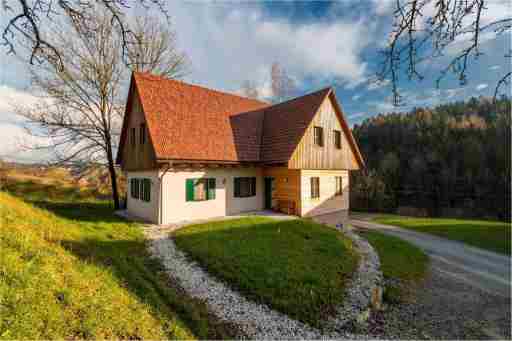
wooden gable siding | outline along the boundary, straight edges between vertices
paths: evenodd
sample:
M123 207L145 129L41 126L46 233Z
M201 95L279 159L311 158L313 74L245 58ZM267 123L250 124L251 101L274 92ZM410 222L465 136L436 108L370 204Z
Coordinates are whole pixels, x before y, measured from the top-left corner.
M131 103L128 103L129 107L127 111L128 118L128 122L125 139L123 147L123 169L127 171L134 171L154 169L156 168L156 159L154 150L147 126L138 94L136 89L132 89ZM145 142L142 146L140 143L140 126L143 122L146 127L145 136L146 134ZM135 128L135 146L132 145L131 138L131 132L132 128Z
M349 170L354 169L360 169L355 156L350 146L345 132L342 127L333 105L331 96L329 96L323 102L292 155L288 163L289 169L336 169L340 170L345 169ZM314 127L323 127L324 144L323 147L315 145L314 136ZM341 131L341 149L336 149L334 141L334 130Z

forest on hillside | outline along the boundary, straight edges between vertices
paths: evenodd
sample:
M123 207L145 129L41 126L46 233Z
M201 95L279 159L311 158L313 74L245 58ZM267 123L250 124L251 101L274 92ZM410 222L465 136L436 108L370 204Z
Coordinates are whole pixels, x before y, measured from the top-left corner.
M367 119L353 128L353 134L358 142L367 166L366 170L352 173L351 182L351 209L375 212L396 212L407 215L430 216L461 216L510 220L511 126L511 98L503 97L494 103L492 99L481 97L430 108L416 108L406 113L393 113L383 114Z

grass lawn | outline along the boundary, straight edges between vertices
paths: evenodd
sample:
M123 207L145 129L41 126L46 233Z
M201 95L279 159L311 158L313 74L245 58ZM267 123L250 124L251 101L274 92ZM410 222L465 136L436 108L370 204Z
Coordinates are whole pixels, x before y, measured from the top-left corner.
M375 222L396 226L421 232L428 233L441 237L466 243L473 246L507 255L511 255L511 226L509 223L493 221L458 219L432 218L422 218L408 217L389 215L385 215L374 218Z
M419 248L397 237L387 235L379 232L368 230L361 230L360 233L374 248L379 256L381 264L381 269L385 278L398 279L402 285L398 286L388 286L384 293L384 298L389 302L399 302L405 299L408 293L408 287L412 286L422 280L426 273L429 261L428 256Z
M234 220L228 220L188 226L175 232L176 244L210 272L227 281L251 299L255 301L266 303L276 309L302 321L319 327L326 316L335 312L335 308L342 302L344 290L348 279L356 268L358 258L350 240L331 228L305 220L278 220L261 217L250 217Z
M80 196L68 197L71 190L67 188L59 192L58 186L50 188L54 201L27 202L13 195L0 191L0 247L2 254L0 258L0 339L159 339L222 338L230 335L228 327L210 319L204 305L184 296L168 283L159 263L150 259L146 251L142 232L137 224L127 222L113 215L113 211L108 203L91 199L86 202L79 201ZM19 187L11 188L17 195L36 200L45 196L33 187L23 183Z

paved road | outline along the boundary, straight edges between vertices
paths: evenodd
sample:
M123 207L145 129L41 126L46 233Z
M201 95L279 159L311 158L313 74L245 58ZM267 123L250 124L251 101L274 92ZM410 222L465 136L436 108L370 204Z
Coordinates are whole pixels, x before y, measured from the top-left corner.
M431 266L436 270L445 275L457 280L478 288L488 293L501 296L509 299L511 295L511 262L510 258L502 255L469 246L462 243L441 238L431 235L408 230L394 226L384 225L358 219L351 219L351 225L360 228L375 229L387 234L397 236L414 244L425 250L431 259Z

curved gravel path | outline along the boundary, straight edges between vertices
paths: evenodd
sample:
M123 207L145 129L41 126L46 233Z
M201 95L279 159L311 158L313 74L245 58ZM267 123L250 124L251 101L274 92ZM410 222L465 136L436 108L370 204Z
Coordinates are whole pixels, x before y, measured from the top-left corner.
M366 310L371 294L364 291L373 286L379 280L379 269L378 258L375 266L375 252L368 251L369 244L361 238L354 240L356 247L363 245L362 255L358 271L354 276L353 285L349 287L345 304L339 309L337 317L328 321L328 332L319 330L287 316L266 306L248 300L219 280L211 276L196 263L188 258L185 253L178 249L169 234L174 230L183 226L164 226L148 225L144 227L145 235L149 242L149 250L154 257L159 258L166 270L168 275L175 281L191 296L205 301L212 313L220 319L238 326L243 337L255 339L367 339L367 336L350 334L342 329L346 323ZM351 234L351 238L358 236Z

